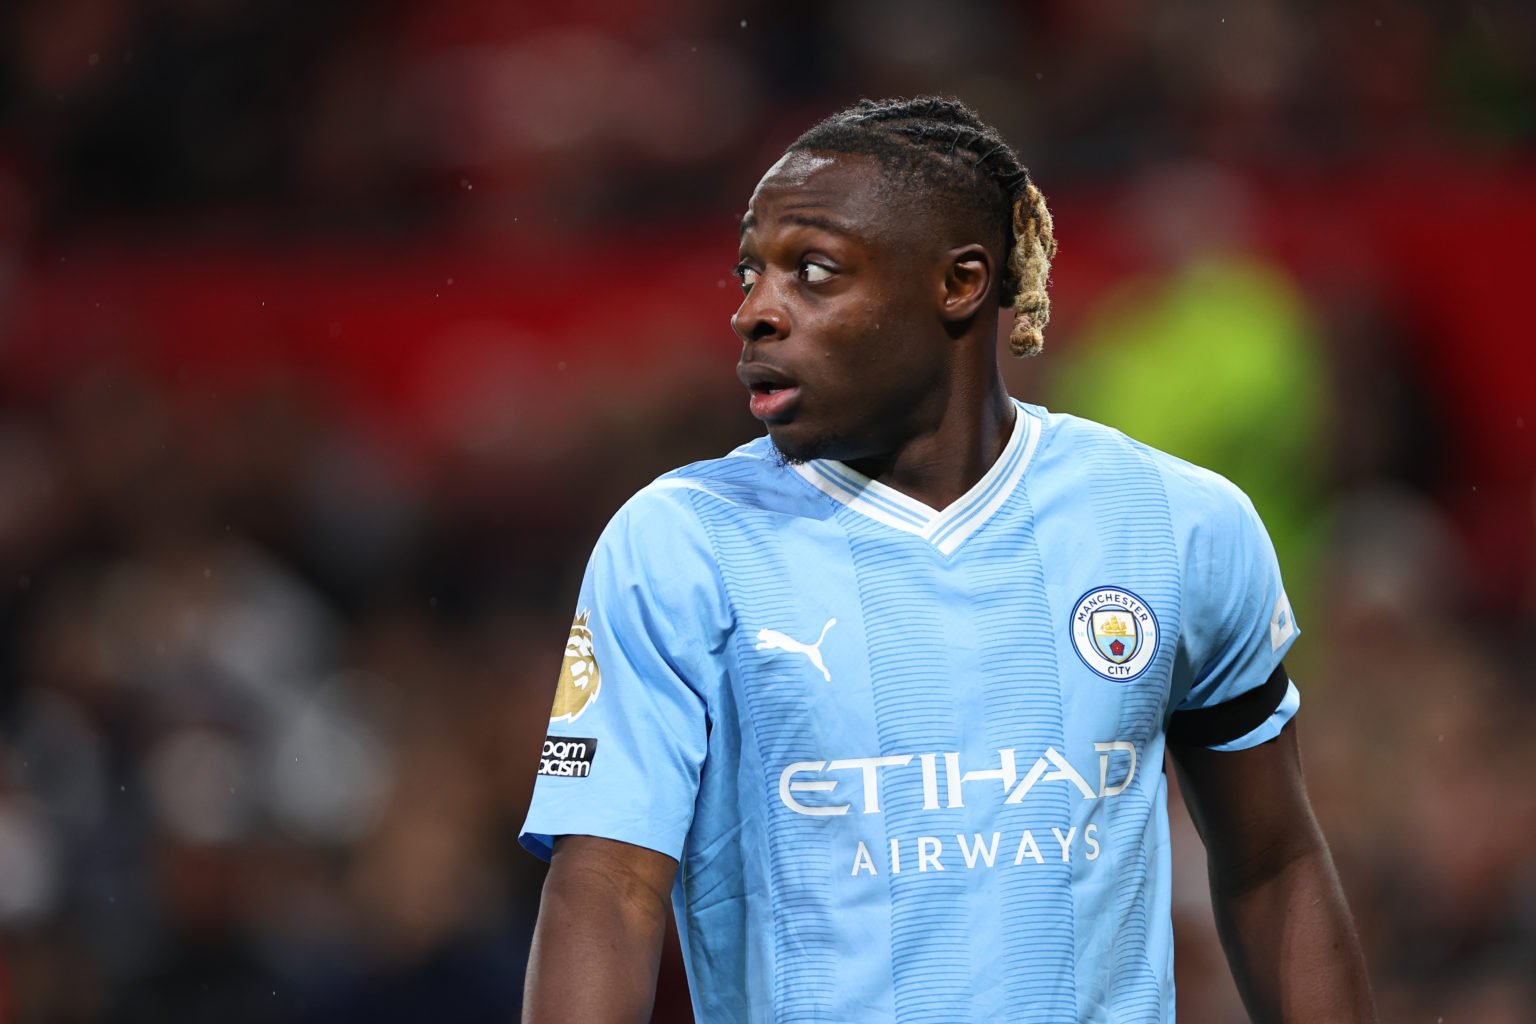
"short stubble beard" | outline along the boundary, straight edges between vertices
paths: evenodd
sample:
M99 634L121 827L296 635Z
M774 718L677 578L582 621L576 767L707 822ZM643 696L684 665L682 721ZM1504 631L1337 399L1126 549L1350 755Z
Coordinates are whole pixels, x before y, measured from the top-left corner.
M819 459L829 458L828 453L837 450L841 444L841 438L834 434L829 434L814 439L802 445L796 446L793 451L786 451L770 434L770 440L773 446L776 461L780 468L798 466Z

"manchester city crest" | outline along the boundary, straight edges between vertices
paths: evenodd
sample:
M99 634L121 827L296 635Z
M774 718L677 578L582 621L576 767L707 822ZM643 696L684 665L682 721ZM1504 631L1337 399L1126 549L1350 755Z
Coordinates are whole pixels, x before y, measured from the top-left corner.
M1071 618L1071 631L1077 653L1088 667L1106 678L1117 681L1130 681L1146 670L1156 652L1158 636L1157 620L1150 607L1133 593L1119 588L1102 587L1085 594L1075 605Z

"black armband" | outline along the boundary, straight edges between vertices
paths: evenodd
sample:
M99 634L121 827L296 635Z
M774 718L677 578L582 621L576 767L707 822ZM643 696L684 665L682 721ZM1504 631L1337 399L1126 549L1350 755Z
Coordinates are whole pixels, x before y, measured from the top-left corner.
M1280 663L1264 684L1220 704L1204 708L1176 711L1171 717L1167 730L1167 738L1170 743L1210 747L1217 746L1237 740L1260 726L1271 716L1284 700L1290 681L1284 667Z

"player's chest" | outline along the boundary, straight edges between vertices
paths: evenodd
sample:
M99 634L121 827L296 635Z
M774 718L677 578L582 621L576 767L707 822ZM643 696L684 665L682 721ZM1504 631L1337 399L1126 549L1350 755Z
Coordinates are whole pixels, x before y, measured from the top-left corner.
M888 750L899 744L954 750L959 737L984 735L1005 747L1030 735L1041 743L1146 734L1160 724L1178 631L1177 579L1154 559L1141 568L1112 565L1088 546L1050 558L1037 545L1004 536L946 558L908 537L833 537L784 559L765 583L733 593L736 630L727 646L730 681L745 712L789 745L836 752L841 746Z

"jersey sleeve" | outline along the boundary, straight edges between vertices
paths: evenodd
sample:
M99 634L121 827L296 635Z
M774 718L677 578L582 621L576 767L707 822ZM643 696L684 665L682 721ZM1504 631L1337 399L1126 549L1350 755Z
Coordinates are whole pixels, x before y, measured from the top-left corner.
M1197 506L1199 516L1192 528L1186 575L1184 654L1191 672L1188 688L1175 705L1168 727L1169 740L1224 750L1243 750L1274 738L1299 709L1299 691L1286 675L1281 661L1299 633L1284 587L1272 543L1253 505L1240 489L1217 477Z
M679 860L691 824L707 742L709 682L718 670L709 637L718 621L718 586L702 533L677 504L641 493L617 514L596 545L583 578L576 617L566 647L531 804L519 841L533 853L548 860L556 836L578 834L608 838L652 849Z

